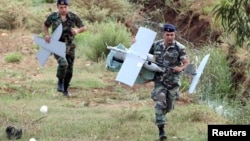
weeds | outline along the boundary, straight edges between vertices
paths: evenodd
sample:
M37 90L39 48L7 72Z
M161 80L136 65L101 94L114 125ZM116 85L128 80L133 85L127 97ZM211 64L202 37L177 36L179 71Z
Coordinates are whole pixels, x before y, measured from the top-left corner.
M4 62L11 63L18 62L22 61L23 57L24 56L20 53L18 52L14 52L12 53L11 53L5 56L4 60L6 61Z

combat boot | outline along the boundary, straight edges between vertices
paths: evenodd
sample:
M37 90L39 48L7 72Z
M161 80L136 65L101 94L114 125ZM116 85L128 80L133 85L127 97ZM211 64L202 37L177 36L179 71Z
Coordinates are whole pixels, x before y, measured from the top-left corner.
M158 125L159 133L159 137L160 141L164 141L168 138L167 137L164 130L164 124L160 124L162 125Z
M21 138L22 136L22 128L20 129L16 129L16 128L12 126L8 126L6 129L7 138L12 140L16 140Z
M59 92L63 92L64 91L64 87L63 80L59 79L57 85L57 91Z
M71 96L71 94L68 90L69 84L68 83L64 83L64 88L63 95L69 97Z

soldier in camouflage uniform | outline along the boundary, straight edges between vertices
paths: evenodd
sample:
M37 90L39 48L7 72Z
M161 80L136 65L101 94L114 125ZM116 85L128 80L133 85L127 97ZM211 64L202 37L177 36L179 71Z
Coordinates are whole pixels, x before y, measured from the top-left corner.
M166 113L170 112L174 107L175 101L177 97L179 92L180 82L180 77L181 73L185 68L189 62L186 52L185 46L175 40L175 32L176 30L174 25L170 24L165 24L164 27L163 39L155 42L152 46L150 53L154 55L156 62L163 65L165 68L165 72L156 72L154 80L154 88L151 93L151 97L155 103L155 121L158 127L160 140L168 139L164 130L164 126L166 121Z
M68 90L69 85L72 78L73 72L73 68L75 56L75 48L76 46L74 42L74 38L77 34L82 32L86 30L86 26L85 26L80 18L74 13L70 11L68 11L68 0L58 0L57 3L58 12L54 12L49 15L44 23L44 27L45 37L46 42L50 42L49 26L50 27L52 27L52 33L62 22L63 30L63 31L59 41L65 42L66 46L66 59L63 58L55 54L54 55L58 63L57 72L56 77L57 75L58 80L58 84L57 89L58 91L63 93L65 97L66 96L70 96L71 95Z

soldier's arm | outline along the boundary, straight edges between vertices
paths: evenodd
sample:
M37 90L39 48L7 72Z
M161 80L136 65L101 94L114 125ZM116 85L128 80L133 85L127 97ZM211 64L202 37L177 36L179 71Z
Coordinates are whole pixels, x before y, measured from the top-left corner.
M83 26L79 28L73 28L71 32L72 32L73 35L78 35L76 34L81 33L87 30L87 27L85 26Z
M189 63L189 59L187 58L185 58L181 60L182 64L181 66L175 66L173 69L174 72L180 72L184 70L187 66Z
M186 58L182 60L182 66L179 67L181 67L181 71L182 71L186 68L189 63L189 59L187 58Z
M50 41L49 27L44 24L44 29L45 37L45 41L49 43Z

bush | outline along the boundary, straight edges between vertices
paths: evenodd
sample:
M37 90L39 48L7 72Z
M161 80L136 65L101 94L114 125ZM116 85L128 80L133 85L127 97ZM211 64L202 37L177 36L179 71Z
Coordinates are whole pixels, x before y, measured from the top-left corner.
M95 23L92 25L88 26L89 30L92 34L89 34L89 37L83 36L88 39L81 39L81 37L79 37L78 36L77 41L81 40L85 40L89 46L85 49L85 53L87 57L87 59L97 62L98 62L103 59L105 59L109 51L106 46L106 44L110 46L116 46L120 43L124 44L127 48L128 46L129 48L132 37L131 33L128 30L123 24L119 23L111 22L106 23L102 22L104 23Z
M14 52L9 54L4 58L5 60L5 62L10 63L16 62L20 62L23 58L23 55L20 53L18 52Z
M27 21L29 10L27 7L29 7L30 2L25 3L25 2L12 1L8 1L4 0L5 1L1 1L0 7L1 5L0 14L0 28L9 29L13 29L24 26L26 21Z

